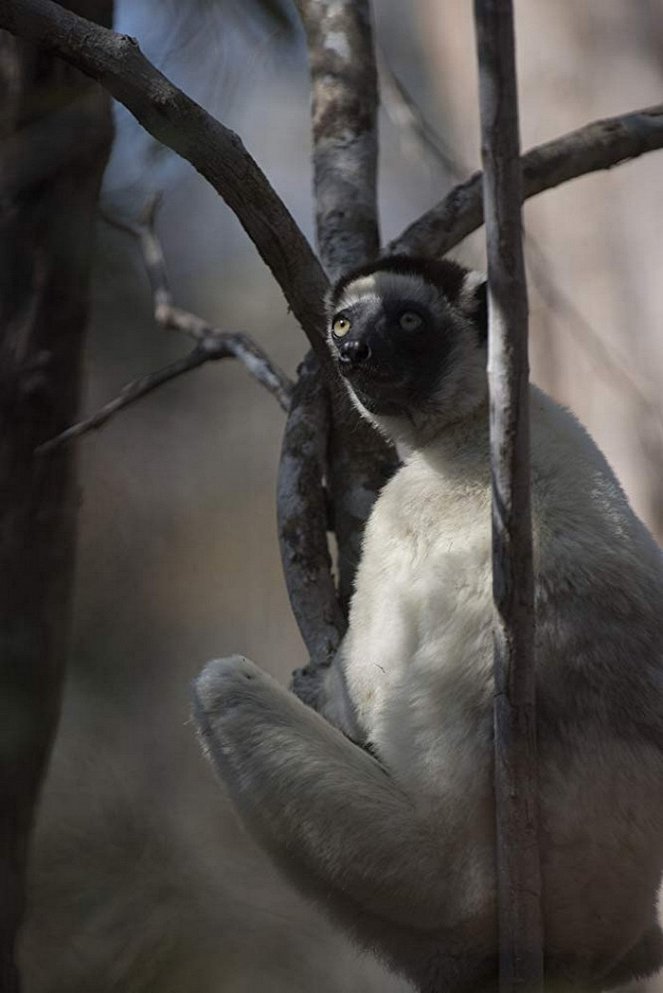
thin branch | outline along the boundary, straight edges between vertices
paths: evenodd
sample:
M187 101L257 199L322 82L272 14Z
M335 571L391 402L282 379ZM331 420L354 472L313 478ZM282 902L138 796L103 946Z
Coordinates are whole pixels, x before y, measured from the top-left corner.
M164 328L169 328L183 333L199 341L222 333L198 316L174 305L162 246L155 229L157 211L161 203L161 193L150 196L137 222L131 222L117 216L101 211L103 219L111 226L130 235L139 242L144 263L152 291L155 322ZM279 374L288 382L284 374Z
M294 390L280 458L277 492L278 530L283 567L293 612L310 655L310 665L294 676L294 690L306 703L315 706L321 672L333 659L346 628L346 622L337 598L331 571L330 555L326 537L328 509L323 486L329 419L328 399L315 357L310 354L300 368L298 381Z
M533 148L522 156L522 196L524 200L579 176L613 167L647 152L663 148L663 104L614 117L596 121L554 140ZM436 256L445 254L481 225L484 219L482 183L482 174L478 172L455 188L437 205L416 221L388 246L388 253Z
M528 354L527 349L528 315L521 228L522 188L512 0L474 0L479 69L481 129L489 288L489 373L492 500L495 697L495 773L500 993L541 993L543 986L543 938L540 859L538 844L538 796L536 743L534 590L530 491Z
M347 269L376 257L379 247L377 216L377 115L378 101L377 80L372 40L370 4L365 0L296 0L307 37L312 87L313 159L318 249L323 265L332 280Z
M54 52L99 82L117 99L126 106L149 133L189 161L216 189L236 215L279 284L295 316L302 326L325 367L330 360L323 339L324 319L322 305L327 282L319 263L293 218L237 135L225 127L176 87L145 58L135 40L101 27L76 15L50 0L3 0L0 4L0 27Z
M291 385L284 375L272 365L269 359L247 335L210 329L209 334L198 343L190 353L157 371L138 378L125 385L118 396L105 404L91 416L75 424L37 448L36 453L41 455L46 454L64 443L79 437L87 432L101 428L113 415L144 397L165 383L210 361L228 358L239 359L252 376L272 393L286 412L289 408Z
M75 424L42 445L35 452L45 454L62 444L103 426L117 412L131 405L165 383L210 361L228 358L237 358L255 379L275 396L283 410L288 411L293 387L292 382L248 335L240 332L223 332L207 323L198 316L173 305L162 246L155 230L156 211L160 202L160 196L153 196L148 202L138 222L133 223L102 213L106 222L139 240L153 295L155 320L161 327L173 329L194 338L198 342L190 353L157 371L138 378L125 385L118 396L107 403L91 416Z

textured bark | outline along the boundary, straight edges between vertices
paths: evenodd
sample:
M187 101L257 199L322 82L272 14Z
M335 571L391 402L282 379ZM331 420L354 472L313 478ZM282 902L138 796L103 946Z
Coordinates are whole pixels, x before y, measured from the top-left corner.
M535 710L534 602L530 493L528 346L528 312L521 226L522 190L512 0L475 0L480 89L480 102L489 288L489 342L490 436L492 488L494 629L495 649L495 784L496 796L500 993L541 993L543 986L543 958L540 863L538 845L538 805Z
M318 248L322 264L331 279L335 279L344 271L376 256L379 246L377 211L377 162L378 158L377 119L378 98L377 77L372 37L370 5L367 0L298 0L298 6L307 36L311 77L314 183Z
M378 89L369 0L298 0L298 7L307 35L312 85L312 123L317 242L323 266L333 280L343 272L373 259L380 249L377 210L377 129ZM347 609L359 556L364 524L381 487L397 464L393 452L369 425L359 417L337 379L331 390L332 414L327 473L334 513L334 528L337 540L339 593L342 605Z
M77 408L83 335L86 322L90 249L99 186L113 134L108 99L82 74L0 31L0 86L4 95L0 115L0 525L0 773L0 990L15 993L20 986L15 960L15 941L23 916L27 848L34 810L58 717L72 585L77 497L72 453L65 450L45 459L34 455L36 446L71 423ZM112 17L112 0L78 0L77 7L108 25ZM75 122L91 125L76 130L75 145L69 144ZM61 122L67 137L61 141L57 122Z
M346 622L336 596L327 541L328 510L323 487L330 411L327 393L315 357L310 354L300 368L285 432L279 467L277 506L280 548L286 582L294 614L310 656L310 665L294 676L294 689L305 702L315 706L317 690L316 671L330 664L345 632Z

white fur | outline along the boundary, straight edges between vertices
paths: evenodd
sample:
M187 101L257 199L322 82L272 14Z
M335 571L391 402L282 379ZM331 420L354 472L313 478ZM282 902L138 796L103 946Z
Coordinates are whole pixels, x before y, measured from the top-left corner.
M565 741L541 741L547 950L563 959L574 954L610 964L655 920L654 901L663 863L663 790L656 786L663 774L663 672L659 623L663 601L663 571L660 552L632 511L603 457L577 422L538 390L532 390L532 462L535 542L539 583L538 638L539 694L560 699L559 721L570 720ZM490 508L486 418L475 418L414 453L381 494L368 525L343 657L345 676L360 726L396 780L430 804L431 816L440 827L440 845L464 838L472 878L479 877L487 916L493 901L493 847L484 811L492 807L492 677ZM585 726L563 709L565 679L582 665L594 691L592 720ZM604 715L627 682L633 699L620 727ZM654 733L647 738L637 730L647 711ZM576 655L564 657L568 648L577 644Z
M464 279L461 290L459 301L460 308L467 311L471 310L475 303L475 297L476 291L486 280L485 274L476 271L468 271Z
M440 293L431 285L415 274L387 271L380 271L353 280L344 289L335 308L336 312L344 310L363 300L369 299L382 300L386 298L408 299L439 312L440 304Z
M243 658L211 663L197 684L197 711L202 737L247 823L297 885L325 904L338 921L426 993L493 993L496 943L494 813L492 773L492 634L490 502L485 381L463 367L469 353L460 354L457 377L472 393L462 417L450 416L459 401L454 390L439 402L437 432L432 415L421 434L411 427L407 461L381 493L368 523L346 640L328 681L327 716L343 714L344 730L375 748L380 764ZM663 566L660 551L630 508L609 466L585 431L571 415L533 387L531 396L532 480L537 602L537 675L546 963L555 991L595 991L653 967L644 950L656 926L656 889L663 867ZM373 292L369 277L360 292Z

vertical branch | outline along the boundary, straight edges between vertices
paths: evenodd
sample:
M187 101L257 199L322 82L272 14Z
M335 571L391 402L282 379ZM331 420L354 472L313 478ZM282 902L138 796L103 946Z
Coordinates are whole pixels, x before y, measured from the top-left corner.
M13 950L24 912L24 892L29 839L36 804L58 719L72 588L78 498L73 450L63 450L42 458L35 457L34 448L70 424L77 409L83 341L87 315L91 245L98 192L112 137L110 102L86 77L24 41L0 32L0 246L0 701L0 979L1 993L17 993L20 984ZM112 23L112 0L71 0L71 5L106 24ZM91 125L81 129L81 114ZM70 139L77 124L76 142Z
M296 0L307 37L312 81L312 108L314 183L316 207L317 241L322 262L331 279L376 257L379 247L377 212L377 124L378 92L369 0ZM360 419L350 404L344 389L338 388L332 394L332 421L329 446L328 479L334 510L334 522L338 551L339 592L343 606L347 606L360 553L363 526L380 487L396 465L393 453L372 428Z
M313 162L318 247L323 266L332 280L346 269L372 259L380 249L377 216L377 76L372 40L369 0L298 0L298 6L307 36L312 87Z
M314 678L310 690L307 685L311 675L331 663L345 631L346 623L336 595L327 540L327 508L322 481L324 475L329 421L328 397L316 357L310 352L299 371L298 381L293 392L280 461L277 492L277 508L280 548L286 582L294 614L310 656L310 667L295 675L294 690L307 703L315 706L317 686Z
M490 313L489 344L490 425L493 502L493 580L495 611L495 777L496 787L500 978L500 993L542 991L543 973L540 862L538 848L538 809L535 710L534 605L529 467L529 400L527 338L527 302L521 228L522 177L520 159L512 0L474 0L480 80L480 100Z

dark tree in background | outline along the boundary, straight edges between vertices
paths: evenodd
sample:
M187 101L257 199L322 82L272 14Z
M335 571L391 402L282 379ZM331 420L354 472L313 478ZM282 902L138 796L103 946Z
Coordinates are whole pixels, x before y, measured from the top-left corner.
M37 798L58 719L70 617L78 495L75 474L75 450L63 448L46 458L35 458L35 447L68 425L78 410L82 351L88 308L88 281L98 194L112 139L110 100L97 84L40 48L0 31L0 521L0 908L0 990L12 993L20 988L12 949L23 914L27 846ZM68 5L78 13L107 26L112 24L113 0L78 0Z

